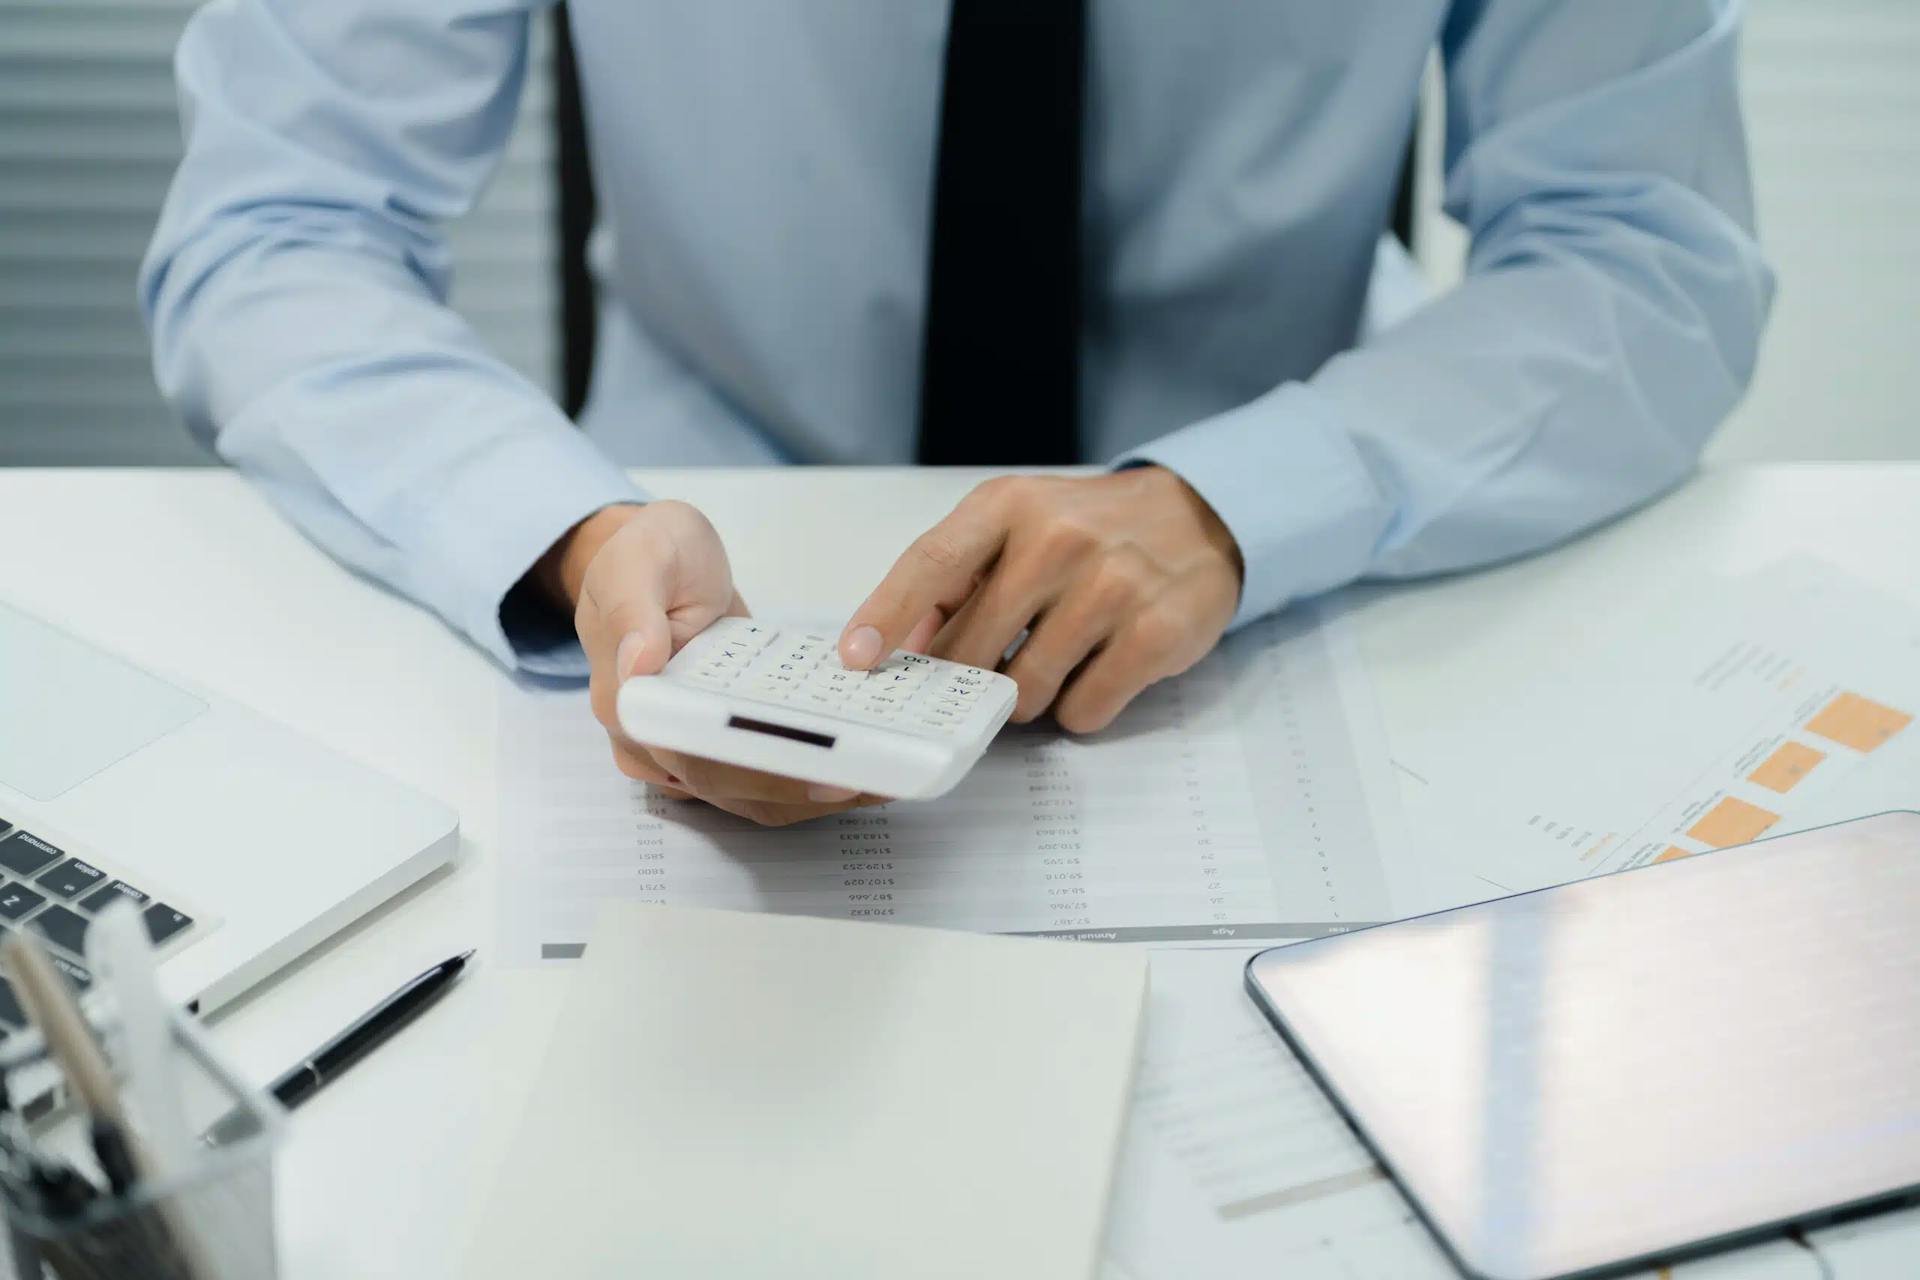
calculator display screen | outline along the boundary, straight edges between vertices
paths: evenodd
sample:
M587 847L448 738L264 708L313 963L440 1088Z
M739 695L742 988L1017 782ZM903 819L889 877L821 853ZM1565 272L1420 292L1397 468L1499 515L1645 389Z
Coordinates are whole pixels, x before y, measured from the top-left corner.
M832 748L836 740L834 736L788 726L748 717L734 715L729 717L728 727L761 733L826 748Z

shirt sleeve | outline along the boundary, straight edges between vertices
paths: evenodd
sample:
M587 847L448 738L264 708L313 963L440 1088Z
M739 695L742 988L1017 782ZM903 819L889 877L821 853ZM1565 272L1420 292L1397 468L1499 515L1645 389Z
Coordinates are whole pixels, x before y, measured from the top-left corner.
M505 0L212 0L189 22L175 60L187 144L138 283L161 388L195 434L255 481L297 525L340 560L429 606L505 665L569 674L580 666L561 619L508 594L539 556L571 525L598 508L642 495L535 387L493 356L446 303L452 269L441 224L470 209L505 145L518 105L528 55L529 13Z
M1737 0L1465 0L1454 7L1441 38L1448 83L1446 208L1473 237L1464 283L1306 380L1157 440L1121 459L1121 466L1156 462L1184 476L1239 539L1247 570L1236 626L1299 598L1366 576L1398 577L1465 568L1537 550L1642 503L1681 481L1750 380L1774 284L1755 241L1744 135L1736 91Z

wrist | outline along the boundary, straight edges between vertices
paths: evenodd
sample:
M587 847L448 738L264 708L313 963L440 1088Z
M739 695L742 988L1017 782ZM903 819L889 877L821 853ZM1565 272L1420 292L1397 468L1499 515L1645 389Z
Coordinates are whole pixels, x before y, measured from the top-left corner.
M1151 475L1186 507L1208 544L1232 570L1237 586L1243 587L1246 572L1244 555L1236 538L1222 517L1191 483L1177 472L1156 463L1148 463L1139 469Z
M645 507L639 503L618 503L601 508L583 518L558 539L535 566L533 576L544 595L567 610L572 611L577 604L587 568L603 545L621 528L639 516Z

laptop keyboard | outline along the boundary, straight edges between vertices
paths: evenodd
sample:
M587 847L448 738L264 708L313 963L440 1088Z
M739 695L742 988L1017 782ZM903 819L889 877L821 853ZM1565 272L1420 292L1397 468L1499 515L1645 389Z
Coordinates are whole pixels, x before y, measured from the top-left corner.
M192 928L195 919L138 887L0 816L0 938L14 928L32 929L48 945L54 962L81 991L91 986L92 976L84 964L85 935L94 918L108 906L123 899L136 904L156 949L169 945ZM27 1020L11 984L0 978L0 1040L25 1025Z

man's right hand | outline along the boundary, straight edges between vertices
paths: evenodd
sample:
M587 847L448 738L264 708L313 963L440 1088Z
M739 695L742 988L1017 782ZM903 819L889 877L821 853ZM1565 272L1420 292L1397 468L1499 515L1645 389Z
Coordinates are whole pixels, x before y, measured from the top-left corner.
M658 673L681 647L723 615L746 616L746 605L733 586L728 559L715 529L696 509L675 500L602 508L569 531L536 566L537 580L552 597L573 611L576 630L591 667L591 708L609 736L617 767L628 776L764 824L781 825L881 800L636 743L620 728L615 705L620 684L630 676Z

